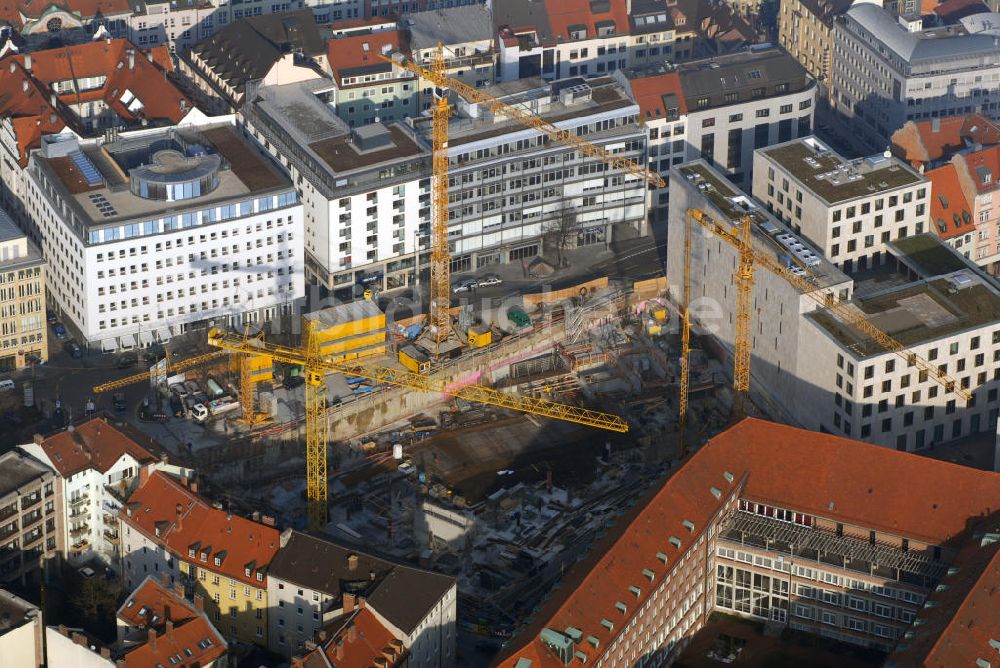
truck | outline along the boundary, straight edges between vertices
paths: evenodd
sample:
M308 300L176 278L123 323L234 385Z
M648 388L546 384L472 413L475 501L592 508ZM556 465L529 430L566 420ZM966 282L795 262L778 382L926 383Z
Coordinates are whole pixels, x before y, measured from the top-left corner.
M425 374L430 371L430 364L429 357L412 345L403 346L399 351L398 356L399 361L405 368L414 373Z
M240 403L227 396L210 401L207 405L197 404L191 408L191 416L197 422L202 423L206 421L210 416L215 417L222 414L239 409Z

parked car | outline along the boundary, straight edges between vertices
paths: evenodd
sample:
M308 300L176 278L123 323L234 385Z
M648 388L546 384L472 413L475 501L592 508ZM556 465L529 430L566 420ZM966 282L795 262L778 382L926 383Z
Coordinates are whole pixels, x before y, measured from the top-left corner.
M61 340L66 339L67 333L63 325L59 322L55 322L52 326L55 335L57 339Z
M201 388L197 382L193 380L184 380L184 386L189 394L195 394L201 392Z
M172 393L170 397L170 403L171 413L176 417L185 417L186 411L182 398L176 394Z
M188 392L184 385L180 383L174 383L169 386L170 391L176 396L181 399L182 399L188 395Z
M120 392L116 392L113 396L113 404L115 411L122 412L126 410L126 404L125 397L124 393Z
M302 385L306 382L302 375L297 375L295 376L286 376L283 381L283 386L287 389L293 389Z
M47 322L50 326L56 324L58 320L57 314L50 310L46 310L47 318Z
M63 343L64 350L74 358L82 358L82 350L75 340L70 339Z
M478 279L478 287L485 287L498 286L502 284L503 280L498 276L494 274L489 274Z
M125 369L133 367L137 365L138 361L137 355L133 353L125 353L120 355L117 362L117 368L121 369Z
M409 461L405 461L398 466L398 470L405 475L409 475L415 472L416 470L415 466Z
M453 293L457 294L471 291L476 289L479 285L477 281L473 279L468 279L455 284L452 288Z

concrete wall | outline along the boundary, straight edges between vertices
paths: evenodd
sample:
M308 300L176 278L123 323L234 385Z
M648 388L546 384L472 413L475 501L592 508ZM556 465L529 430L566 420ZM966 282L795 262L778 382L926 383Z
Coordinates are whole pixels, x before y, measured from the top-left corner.
M2 662L5 668L37 668L41 663L41 648L39 642L41 636L36 634L41 621L39 617L35 617L32 621L21 625L0 635L0 654L3 658ZM54 666L61 664L49 663Z

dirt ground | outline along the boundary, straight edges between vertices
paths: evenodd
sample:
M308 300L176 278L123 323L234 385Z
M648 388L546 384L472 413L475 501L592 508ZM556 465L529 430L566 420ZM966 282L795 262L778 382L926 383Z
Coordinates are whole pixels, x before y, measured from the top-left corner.
M802 638L801 645L798 640L788 641L778 637L764 636L760 630L762 626L748 620L717 614L713 614L705 628L700 630L675 665L684 668L720 668L728 664L706 656L721 634L745 640L746 644L736 659L729 665L742 667L787 668L806 666L813 668L871 668L882 665L885 655L843 644L821 637L795 633L796 639Z

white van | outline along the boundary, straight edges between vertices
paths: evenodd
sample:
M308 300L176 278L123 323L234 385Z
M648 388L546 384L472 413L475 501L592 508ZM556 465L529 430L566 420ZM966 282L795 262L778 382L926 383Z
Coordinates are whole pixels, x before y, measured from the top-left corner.
M0 392L14 391L15 387L15 384L13 380L5 379L0 381Z
M191 414L194 420L200 423L205 421L209 416L209 411L204 405L200 404L196 404L191 407Z

